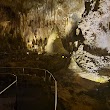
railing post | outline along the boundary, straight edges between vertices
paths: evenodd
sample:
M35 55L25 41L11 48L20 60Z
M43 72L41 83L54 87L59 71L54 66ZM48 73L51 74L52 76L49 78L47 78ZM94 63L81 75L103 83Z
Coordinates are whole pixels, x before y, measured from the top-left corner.
M45 72L44 81L46 81L46 69Z
M55 110L57 110L57 81L55 81Z
M16 101L14 109L15 107L15 110L17 110L17 99L18 89L17 85L18 79L16 75L16 81L17 79L16 84Z
M23 69L23 75L24 73L24 67Z
M50 82L51 80L51 75L50 73L49 80Z

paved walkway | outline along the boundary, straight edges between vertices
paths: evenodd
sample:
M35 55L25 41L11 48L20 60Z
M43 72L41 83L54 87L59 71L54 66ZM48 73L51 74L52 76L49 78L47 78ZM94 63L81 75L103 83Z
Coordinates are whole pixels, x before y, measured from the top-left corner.
M25 77L24 74L22 78L21 76L19 77L18 75L18 80L17 95L16 94L16 87L15 85L13 86L5 92L4 93L0 95L0 110L54 110L54 94L52 94L51 90L50 92L50 88L46 83L46 82L38 80L39 78L35 77L37 78L31 77L29 79L29 75L28 77ZM6 83L7 86L9 82L9 85L11 80L10 81L7 77L3 77L3 80L0 82L5 83L5 81L6 81L7 85ZM1 76L0 79L2 79ZM4 84L1 86L5 85L5 84ZM31 80L33 79L33 81ZM7 82L6 80L7 79ZM31 82L32 81L32 84Z

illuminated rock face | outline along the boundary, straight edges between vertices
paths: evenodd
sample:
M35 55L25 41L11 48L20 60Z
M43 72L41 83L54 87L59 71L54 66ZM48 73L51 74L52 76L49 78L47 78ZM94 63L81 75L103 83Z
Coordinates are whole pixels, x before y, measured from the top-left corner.
M102 77L106 79L104 79L100 81L100 76L99 78L98 73L99 75L98 70L102 69L100 68L105 68L110 66L110 55L109 57L110 49L110 18L110 1L108 0L100 0L93 1L95 0L88 0L90 1L86 1L86 4L90 5L89 6L88 10L84 11L86 12L84 13L80 23L79 22L78 28L81 29L83 37L85 38L84 44L79 46L78 50L75 52L73 52L73 54L72 58L74 58L78 65L82 70L87 72L83 74L82 75L80 71L79 74L81 77L92 80L98 82L105 82L110 79L109 78ZM90 50L88 51L97 51L97 52L95 53L99 53L99 57L98 55L93 55L92 52L90 53L83 48L87 45L88 45ZM99 49L96 48L100 48L101 51L105 49L108 53L108 55L102 56L104 55L100 55L100 51L98 51L97 50ZM72 67L72 59L69 68L74 70L74 64ZM93 74L97 74L95 76L91 75ZM96 80L98 77L98 81Z
M99 69L103 67L106 67L110 65L110 56L96 56L89 53L83 50L83 47L85 46L81 45L80 45L78 49L75 53L74 52L72 57L77 60L74 60L77 62L80 67L86 71L93 73L98 72Z
M84 43L88 45L89 45L94 48L97 47L104 49L107 49L108 52L110 52L110 42L109 44L110 40L110 18L109 20L110 16L110 1L108 0L100 0L99 4L98 8L99 7L95 12L94 9L94 3L95 2L91 3L91 7L92 6L90 11L87 16L83 18L81 23L78 25L79 29L80 27L85 38L86 39Z
M23 39L26 43L26 47L30 50L38 52L38 54L41 54L46 52L51 54L52 53L67 53L63 46L61 39L65 39L69 37L72 31L77 27L76 32L76 37L77 36L81 33L85 40L80 37L80 35L77 39L75 36L71 35L74 40L74 38L77 40L69 42L72 48L74 43L74 47L76 47L75 52L73 52L72 58L77 62L75 63L70 64L72 70L72 64L73 66L73 70L76 64L78 64L84 70L92 73L96 73L99 69L110 65L110 56L99 56L93 55L85 50L84 49L85 45L89 45L91 49L92 48L97 48L106 49L109 54L110 52L110 43L109 45L110 39L110 1L108 0L41 0L33 1L35 0L29 1L31 0L24 0L20 3L19 0L16 2L15 6L13 4L15 3L10 0L6 0L7 4L5 1L0 1L0 5L2 3L5 7L7 10L7 6L12 8L8 8L13 12L11 15L16 15L16 16L13 20L8 19L7 13L5 13L5 18L4 16L0 17L4 19L0 20L0 29L3 28L1 32L2 36L6 32L10 33L10 31L12 31L11 33L14 37L18 35L15 33L19 33L21 34ZM19 3L22 7L20 10L20 6L16 7ZM0 10L0 15L3 15L2 10ZM80 39L82 39L81 46L79 43ZM13 2L12 6L11 6L9 2ZM16 17L18 18L17 20ZM10 44L9 47L10 49Z
M85 8L84 4L84 0L36 0L13 0L15 1L10 0L6 0L4 1L0 1L0 7L1 7L0 11L0 15L4 15L3 14L1 10L2 8L4 13L5 11L6 18L6 20L4 16L0 16L0 18L3 17L3 21L0 20L0 22L4 22L2 23L0 23L0 29L3 27L2 33L5 33L10 34L10 30L12 30L12 37L16 37L18 35L15 33L20 33L23 39L26 43L26 47L30 50L38 52L40 54L44 53L46 50L48 46L46 48L46 45L50 43L50 40L48 40L49 37L53 35L52 29L53 31L57 26L58 30L54 31L55 33L57 32L60 39L65 38L70 35L70 33L78 23L80 21L83 11L84 13ZM17 19L15 18L12 19L11 15L15 17L16 14ZM6 10L9 8L11 10ZM7 18L10 16L10 17L8 20ZM12 12L12 15L9 13ZM55 42L58 40L54 40ZM57 38L57 36L54 37ZM54 43L53 40L52 43Z
M76 73L74 74L76 74L82 77L83 78L93 81L103 83L108 82L109 78L110 80L109 74L108 76L102 75L99 74L98 71L99 70L102 68L106 67L110 65L110 56L100 56L102 57L98 56L95 56L83 50L83 45L81 45L76 53L74 51L72 56L71 58L71 62L69 66L69 70L70 69Z
M52 48L50 49L49 45L52 46L54 42L58 35L59 38L64 38L69 35L70 31L72 31L73 27L80 21L82 14L83 13L85 8L84 5L84 1L82 0L63 0L65 1L59 0L54 1L50 0L46 0L48 1L43 3L44 4L39 4L34 7L30 9L26 16L25 15L21 15L21 25L20 23L22 35L24 39L27 44L27 48L31 50L41 51L40 52L40 53L47 52L53 52ZM52 37L53 34L54 40L50 40L49 37ZM54 33L52 32L57 26L58 30L55 30ZM47 41L45 44L45 39L47 39ZM56 35L55 33L57 33L57 36L54 35ZM33 43L34 40L34 45ZM50 42L51 41L53 42Z
M110 1L108 0L101 0L99 1L99 5L97 9L97 11L94 7L95 7L94 3L95 2L91 3L91 7L92 6L90 11L87 16L86 15L83 19L82 17L82 21L78 26L82 31L82 33L85 39L84 44L86 44L90 46L92 48L97 48L106 49L108 52L109 54L110 50L110 26L109 28L110 20ZM104 57L100 58L94 56L94 61L91 61L93 64L97 62L99 63L94 67L93 70L97 70L96 69L96 67L97 65L97 69L101 67L104 67L104 66L106 63L106 61L104 61ZM103 63L104 65L102 66L102 61L97 60L99 59L103 59L104 62ZM89 57L93 59L90 55L86 55ZM93 10L95 9L95 11ZM91 68L93 67L89 67ZM91 71L92 69L90 69Z

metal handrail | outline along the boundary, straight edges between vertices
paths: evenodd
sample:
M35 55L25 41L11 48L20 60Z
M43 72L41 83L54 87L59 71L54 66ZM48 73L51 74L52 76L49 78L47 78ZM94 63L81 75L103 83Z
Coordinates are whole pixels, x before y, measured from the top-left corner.
M55 78L52 73L45 69L38 68L28 67L0 67L2 69L7 69L5 68L10 69L22 69L24 74L24 69L33 69L45 71L44 74L45 72L45 80L46 78L46 74L47 72L50 76L51 77L52 77L55 83L55 110L57 110L57 82ZM7 87L2 91L0 93L2 94L4 92L14 84L17 83L17 76L15 74L11 74L15 76L16 76L16 80Z
M12 82L10 85L9 85L4 89L2 91L0 91L0 95L8 89L9 89L12 85L14 85L15 83L17 83L17 76L15 74L10 74L10 75L12 75L16 77L15 81ZM6 75L7 73L5 73ZM9 74L9 73L8 74Z

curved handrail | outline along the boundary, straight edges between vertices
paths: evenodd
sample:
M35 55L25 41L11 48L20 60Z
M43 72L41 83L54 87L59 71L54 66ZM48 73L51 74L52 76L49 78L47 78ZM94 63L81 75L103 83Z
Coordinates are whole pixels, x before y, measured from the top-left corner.
M38 68L28 67L0 67L0 68L4 69L8 68L6 69L16 69L14 68L19 69L23 69L23 73L24 71L24 69L33 69L45 71L44 74L45 72L45 76L46 78L46 73L50 74L50 78L51 76L55 82L55 110L57 110L57 82L55 78L52 73L45 69ZM4 92L14 84L17 83L17 79L15 83L15 81L3 90L2 93ZM12 75L16 76L16 80L17 78L18 77L14 74Z

